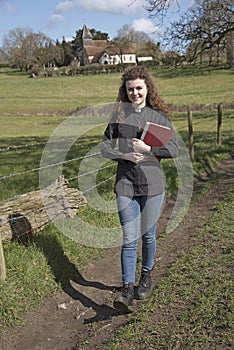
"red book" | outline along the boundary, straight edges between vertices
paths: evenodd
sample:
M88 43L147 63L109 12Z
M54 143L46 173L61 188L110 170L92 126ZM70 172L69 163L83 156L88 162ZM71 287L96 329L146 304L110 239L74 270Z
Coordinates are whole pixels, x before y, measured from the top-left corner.
M160 146L168 144L169 141L174 131L170 128L159 124L157 124L150 122L146 122L143 132L141 136L141 140L143 140L147 145L152 146Z

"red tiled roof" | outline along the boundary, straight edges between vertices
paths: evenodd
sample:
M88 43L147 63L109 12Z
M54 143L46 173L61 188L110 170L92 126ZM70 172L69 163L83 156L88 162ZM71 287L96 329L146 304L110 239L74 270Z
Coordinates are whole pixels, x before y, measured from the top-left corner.
M112 48L108 48L107 50L110 55L119 55L121 52L119 48L117 47L110 47ZM135 53L134 49L130 48L127 48L123 50L122 53L123 54L135 54Z
M92 63L97 63L100 58L104 55L106 51L99 51L101 52L96 53L93 58L92 61Z
M114 56L116 55L120 55L120 52L122 55L131 54L135 54L135 52L133 48L128 48L124 49L122 53L121 53L120 49L116 46L110 45L107 40L92 40L92 45L88 46L84 46L86 53L88 57L93 57L93 61L97 61L98 57L99 58L106 52L110 55Z
M95 55L100 53L104 51L105 51L105 47L91 46L86 46L85 49L88 56L95 56Z
M88 56L95 56L95 55L105 51L109 53L107 54L114 55L119 55L120 53L120 49L117 47L108 47L108 45L99 46L85 46L85 49ZM122 54L135 54L135 51L131 48L127 48L123 50Z
M97 47L103 46L101 47L105 46L105 48L108 44L107 40L93 40L93 46L99 46Z

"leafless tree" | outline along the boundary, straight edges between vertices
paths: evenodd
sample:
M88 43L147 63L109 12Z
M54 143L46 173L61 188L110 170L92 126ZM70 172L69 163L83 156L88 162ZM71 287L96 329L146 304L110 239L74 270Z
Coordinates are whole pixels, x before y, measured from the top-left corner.
M185 51L189 52L190 60L192 61L203 54L206 53L214 54L214 49L218 53L225 50L229 58L228 65L230 68L233 64L233 43L234 21L234 6L232 0L196 0L194 6L180 16L180 19L172 23L170 27L169 27L165 36L167 43L170 43L172 48L177 48L178 51Z
M127 49L134 48L137 56L150 56L157 60L161 60L161 56L160 43L155 43L148 34L142 31L135 30L131 25L126 24L117 31L117 36L113 38L113 39L109 44L109 46L116 49L116 47L121 59L121 54Z
M148 4L143 7L149 12L150 16L156 19L160 22L160 21L163 22L163 20L166 16L169 10L173 4L176 4L177 10L180 11L180 9L179 0L146 0L147 3Z
M18 67L22 70L24 69L27 70L34 64L38 64L42 66L50 61L54 58L52 54L58 55L57 51L53 49L54 47L50 38L41 32L35 34L29 27L18 27L11 30L3 37L3 49L9 58L9 63Z
M136 44L149 41L151 40L150 36L144 32L143 31L135 30L132 25L125 24L124 26L120 28L117 32L117 35L115 39L121 40L126 39L130 42L134 44Z
M149 12L149 17L154 18L156 22L158 25L162 24L164 19L169 11L169 10L175 3L178 13L180 10L179 0L146 0L146 5L144 5L144 9ZM137 0L132 0L128 5L129 7L133 5Z

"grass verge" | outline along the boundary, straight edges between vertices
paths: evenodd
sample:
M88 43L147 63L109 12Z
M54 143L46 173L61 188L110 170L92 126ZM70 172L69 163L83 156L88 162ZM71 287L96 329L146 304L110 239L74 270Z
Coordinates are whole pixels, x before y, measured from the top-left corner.
M22 322L22 316L30 309L38 307L45 296L51 295L58 290L64 289L71 285L69 281L75 278L79 273L79 269L83 267L89 262L99 258L102 254L102 250L82 246L66 237L62 234L51 224L38 234L34 236L32 241L25 246L17 242L4 242L4 249L7 274L7 279L4 281L0 281L0 333L8 326L20 325Z

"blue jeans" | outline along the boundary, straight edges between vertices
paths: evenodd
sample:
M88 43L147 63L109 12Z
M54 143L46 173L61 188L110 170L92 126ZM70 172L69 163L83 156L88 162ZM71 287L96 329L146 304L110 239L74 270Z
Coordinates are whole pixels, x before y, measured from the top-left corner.
M154 260L156 251L156 227L165 195L165 193L153 196L136 196L132 198L117 195L116 199L120 221L123 233L123 243L121 253L122 279L122 283L135 283L135 277L137 257L138 240L141 234L142 240L142 269L151 270L154 264Z

